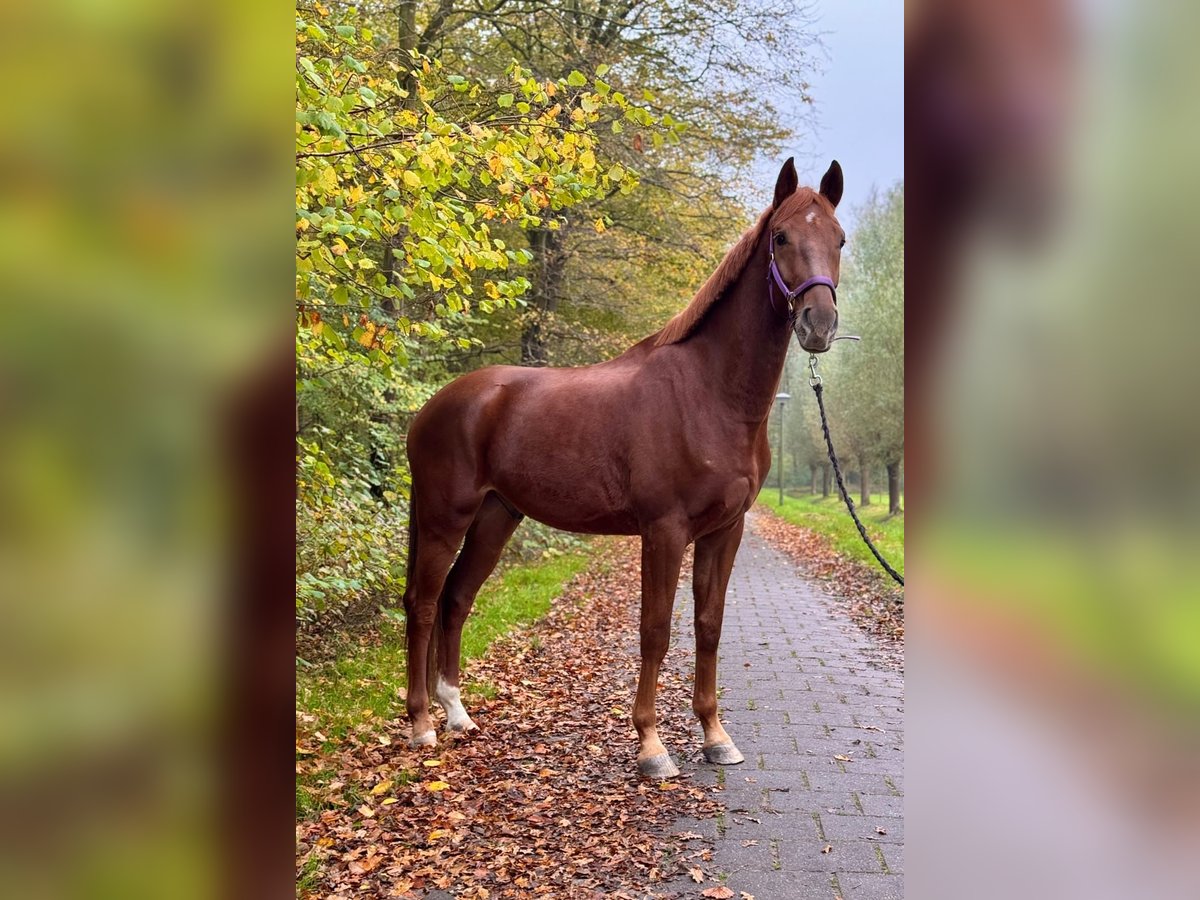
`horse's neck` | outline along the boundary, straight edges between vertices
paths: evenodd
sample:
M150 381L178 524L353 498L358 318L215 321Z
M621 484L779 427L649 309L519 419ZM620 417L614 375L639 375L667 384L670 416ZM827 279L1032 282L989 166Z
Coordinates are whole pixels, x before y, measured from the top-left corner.
M703 319L690 342L702 356L706 379L718 401L727 405L734 416L756 422L765 420L771 410L781 377L791 332L783 315L784 300L776 293L774 309L769 299L766 279L768 260L766 248L760 247L735 283Z

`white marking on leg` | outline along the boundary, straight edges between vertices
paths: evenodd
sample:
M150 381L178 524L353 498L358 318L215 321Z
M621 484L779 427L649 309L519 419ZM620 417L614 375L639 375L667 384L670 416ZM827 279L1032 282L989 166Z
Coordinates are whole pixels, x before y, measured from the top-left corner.
M476 727L466 711L461 701L461 693L459 688L449 685L440 674L434 694L435 699L447 713L447 729L454 731L466 731Z

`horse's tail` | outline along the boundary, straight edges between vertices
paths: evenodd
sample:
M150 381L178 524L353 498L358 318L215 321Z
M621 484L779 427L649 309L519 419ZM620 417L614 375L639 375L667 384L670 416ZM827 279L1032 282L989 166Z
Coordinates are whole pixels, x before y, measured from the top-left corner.
M427 653L426 675L428 696L433 698L436 688L438 675L440 670L439 655L441 624L442 615L440 597L435 604L435 613ZM417 500L415 488L410 499L408 530L408 555L406 563L406 596L411 596L415 562L418 550ZM406 603L406 611L410 617L413 611Z
M406 595L411 587L417 549L417 538L416 493L414 489L410 497L407 538L406 581Z

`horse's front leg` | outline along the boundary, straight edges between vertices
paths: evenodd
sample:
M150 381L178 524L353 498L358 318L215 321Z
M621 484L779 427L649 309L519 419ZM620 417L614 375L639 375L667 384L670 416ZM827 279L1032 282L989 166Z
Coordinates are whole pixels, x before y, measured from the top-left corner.
M693 701L693 708L704 729L703 751L706 761L716 764L729 765L743 762L744 758L724 729L718 714L716 677L717 655L722 626L726 591L737 550L743 533L744 517L740 517L726 528L698 539L695 546L693 582L695 615L696 661Z
M642 600L640 629L641 645L641 667L633 713L633 720L639 736L638 770L641 774L653 778L668 778L680 774L658 736L656 722L656 693L659 671L669 643L672 609L687 538L681 527L659 526L644 533L642 537Z

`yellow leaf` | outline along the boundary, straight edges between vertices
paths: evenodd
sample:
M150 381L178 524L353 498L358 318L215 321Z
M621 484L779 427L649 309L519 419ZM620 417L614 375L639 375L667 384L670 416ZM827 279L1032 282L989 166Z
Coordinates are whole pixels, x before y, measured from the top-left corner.
M370 794L377 796L386 792L393 786L394 782L391 780L386 780L381 782L371 789Z
M443 829L436 829L431 831L427 840L433 841L446 836L451 832Z
M432 768L440 766L442 764L440 759L429 759L422 761L422 765L426 767Z
M603 218L597 218L594 223L594 227L597 233L604 233L606 229L606 226Z
M337 190L339 183L337 174L335 170L332 166L326 166L321 172L319 179L319 183L322 189L327 193L332 193Z
M372 817L375 815L375 811L367 804L363 804L357 810L365 817Z
M421 180L418 174L414 171L410 170L406 170L403 174L404 183L411 188L418 189L421 187Z
M386 806L394 804L398 802L397 798L389 797L382 801L381 805Z
M593 170L596 166L596 161L594 153L590 150L587 150L580 155L578 160L580 168L584 170Z
M431 792L440 792L450 787L449 783L438 780L426 784L426 789Z

